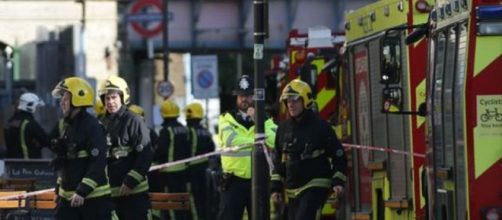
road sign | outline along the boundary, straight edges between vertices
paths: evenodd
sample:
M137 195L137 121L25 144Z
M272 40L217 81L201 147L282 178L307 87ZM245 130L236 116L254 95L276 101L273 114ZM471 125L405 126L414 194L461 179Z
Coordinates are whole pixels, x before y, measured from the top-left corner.
M157 91L158 95L162 96L162 97L167 99L168 98L172 95L174 91L174 87L172 83L169 81L160 81L157 86Z
M201 88L206 89L210 87L211 87L214 82L214 77L212 72L206 69L204 69L197 73L197 79L196 77L197 83Z
M139 0L141 1L134 2L131 8L130 13L126 16L126 20L130 21L134 31L140 35L144 37L152 37L159 34L163 31L163 20L162 22L163 3L159 0ZM145 25L141 22L156 22L152 25ZM146 12L143 11L150 8L153 9Z
M213 55L206 55L204 56L192 56L192 91L195 98L203 99L214 98L219 97L218 90L218 75L217 56Z

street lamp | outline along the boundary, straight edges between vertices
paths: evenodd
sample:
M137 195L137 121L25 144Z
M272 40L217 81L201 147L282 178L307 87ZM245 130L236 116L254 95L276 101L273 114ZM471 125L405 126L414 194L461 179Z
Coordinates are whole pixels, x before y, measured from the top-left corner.
M7 45L4 50L4 51L6 55L7 59L10 59L12 54L13 54L13 50L12 47L11 47Z

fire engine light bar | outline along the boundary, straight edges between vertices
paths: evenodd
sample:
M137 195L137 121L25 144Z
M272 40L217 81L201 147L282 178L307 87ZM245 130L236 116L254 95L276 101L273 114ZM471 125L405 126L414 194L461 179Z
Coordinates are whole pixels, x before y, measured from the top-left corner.
M502 5L492 5L488 6L481 6L476 8L476 17L478 21L495 20L502 20Z
M483 22L477 23L477 35L483 36L486 35L502 35L502 21L498 22Z

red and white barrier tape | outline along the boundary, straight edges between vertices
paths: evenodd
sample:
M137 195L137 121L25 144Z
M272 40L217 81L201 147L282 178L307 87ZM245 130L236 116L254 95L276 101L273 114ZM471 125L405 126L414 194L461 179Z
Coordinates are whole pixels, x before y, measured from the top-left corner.
M167 163L156 165L150 167L149 171L153 171L181 164L184 164L203 159L214 155L218 155L223 153L234 152L247 148L251 147L253 145L246 144L242 145L238 145L236 146L218 150L209 153L198 155L193 157ZM343 143L344 148L352 148L364 150L369 150L378 151L417 157L425 158L425 154L414 153L387 148L381 147L361 145ZM54 187L49 189L46 189L25 193L0 197L0 201L11 200L15 200L22 199L41 194L48 192L54 191ZM266 156L268 164L273 166L270 155L269 155L267 150L264 146L264 152ZM255 138L260 139L257 144L265 144L263 139L262 141L260 137Z
M371 150L376 151L387 152L396 154L400 154L410 156L425 158L425 154L413 153L410 152L397 150L389 148L380 147L372 146L360 145L343 143L343 146L347 148L354 148L364 150Z
M203 154L188 158L180 160L165 163L157 165L151 166L149 170L150 171L158 170L161 169L181 164L184 164L203 159L214 155L218 155L223 153L234 152L247 148L249 148L253 145L247 144L241 144L243 145L239 145L232 147L228 147L224 149L220 149L213 152L211 152Z

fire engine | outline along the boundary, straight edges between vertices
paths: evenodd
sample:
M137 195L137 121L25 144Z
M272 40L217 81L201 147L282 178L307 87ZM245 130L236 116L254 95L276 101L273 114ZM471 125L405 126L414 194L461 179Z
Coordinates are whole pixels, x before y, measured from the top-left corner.
M339 121L348 119L347 110L345 115L341 116L340 111L339 105L344 105L348 108L349 99L347 90L344 86L345 79L343 61L343 55L341 52L345 38L343 34L332 33L331 29L321 26L309 28L308 33L301 33L295 29L290 31L287 43L287 50L289 61L288 72L286 82L294 79L299 78L306 82L311 86L316 103L315 108L323 118L335 125L343 124ZM286 117L285 109L281 108L281 118ZM338 128L340 133L342 128Z
M502 219L502 87L501 71L502 67L502 0L438 0L426 23L417 28L407 39L408 43L413 44L420 41L425 34L428 40L428 66L426 87L427 91L427 151L426 163L428 198L429 219Z
M361 145L381 147L383 151L352 150L352 173L348 197L352 215L346 219L426 219L426 192L423 187L425 143L425 116L426 70L427 39L408 45L404 41L412 28L427 21L433 5L432 1L382 0L347 14L345 27L346 31L346 58L350 76L348 85L350 88L352 100L349 107L352 111L353 131L352 142ZM408 153L408 155L390 153L391 149Z
M366 155L363 150L354 154L354 186L351 201L354 219L502 219L502 144L502 78L499 73L502 66L502 6L500 0L450 0L424 1L383 0L349 14L346 22L347 56L350 69L353 101L352 105L354 122L354 141L359 144L379 146L407 151L413 156L396 156L391 153L371 152ZM425 159L419 156L426 153Z

